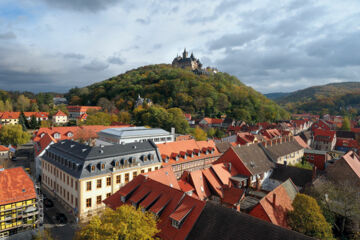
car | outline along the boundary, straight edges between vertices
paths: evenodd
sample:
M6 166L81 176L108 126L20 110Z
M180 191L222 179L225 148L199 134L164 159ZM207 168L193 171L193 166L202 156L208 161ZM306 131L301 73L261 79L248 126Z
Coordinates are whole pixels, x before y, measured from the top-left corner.
M66 224L67 222L67 218L65 214L61 213L57 213L56 216L56 220L61 224Z

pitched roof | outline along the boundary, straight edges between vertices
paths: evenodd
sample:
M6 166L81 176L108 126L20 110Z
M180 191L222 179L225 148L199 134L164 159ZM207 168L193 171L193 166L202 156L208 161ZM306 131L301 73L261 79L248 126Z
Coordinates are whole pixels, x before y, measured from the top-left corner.
M197 141L193 139L188 140L173 142L168 142L160 144L157 144L157 146L161 155L162 160L164 161L162 165L167 166L184 162L187 162L199 159L203 159L204 157L208 158L218 156L220 156L220 154L216 148L214 141L210 140L206 141ZM200 156L196 155L200 152ZM178 160L175 158L178 157ZM210 152L213 151L213 153Z
M0 145L0 149L1 153L3 151L9 151L9 148L2 145Z
M289 228L286 218L287 212L293 210L292 203L298 191L295 185L288 179L283 183L267 194L265 197L261 199L259 203L250 213L250 215L257 217L264 220L270 219L273 224L287 228ZM262 209L266 215L266 219L263 218L262 214L259 214L258 208L262 208Z
M175 175L171 167L163 167L165 168L161 168L155 171L144 173L142 174L152 179L161 183L180 190L180 187L177 180Z
M207 122L209 124L221 124L223 121L223 119L209 118L206 117L202 119Z
M137 204L146 210L154 213L159 216L158 229L160 229L160 233L158 233L158 237L165 240L176 239L185 239L193 227L193 226L200 215L205 205L205 202L198 200L187 195L181 191L158 182L150 178L147 178L142 175L139 175L132 181L120 189L120 190L103 201L106 205L114 209L124 204L132 204L131 199L138 200ZM183 221L179 228L172 227L172 219L179 221ZM121 197L126 197L125 203L121 201ZM146 196L142 199L132 196ZM125 187L127 191L123 191Z
M58 141L52 137L52 136L47 133L37 142L35 142L34 151L35 149L35 155L38 156L51 142L55 143Z
M220 239L225 240L235 239L248 240L265 240L263 239L280 240L288 239L297 240L309 240L313 238L304 235L297 232L280 227L243 213L237 212L233 209L225 208L219 205L207 202L200 216L193 227L187 239L208 240L216 240Z
M53 117L56 116L67 116L65 113L60 110L58 110L57 113L54 114Z
M358 142L356 140L347 138L337 138L335 146L340 147L354 148L358 148Z
M209 188L203 175L201 170L197 170L195 171L191 171L190 174L191 183L192 183L200 200L204 200L210 197L211 193Z
M224 163L219 163L217 164L212 164L211 169L215 172L217 177L218 177L222 184L223 185L228 185L230 181L230 177L238 174L235 168L233 167L231 168L231 172L229 172L229 166L225 166L227 165Z
M5 169L0 171L0 205L22 201L36 198L36 193L33 181L31 179L22 167L18 167L14 168Z
M2 112L0 115L1 115L0 118L3 119L19 119L20 116L20 112Z
M240 202L241 198L244 196L245 190L243 189L238 188L234 187L224 187L223 190L223 195L222 202L232 205L234 205Z
M360 178L360 159L358 155L352 151L350 151L342 157L343 161L344 159L345 161L357 176Z
M312 177L313 175L312 170L305 169L291 166L287 166L282 164L276 164L276 166L273 171L270 177L272 179L284 182L288 179L291 178L292 182L297 186L303 188L307 184L312 182Z
M273 168L274 164L268 157L262 149L258 144L251 144L253 145L245 146L233 147L231 148L236 154L239 158L238 160L240 160L251 174L254 175L260 174L266 172L272 168ZM237 169L238 171L239 173L239 169Z
M304 147L300 145L297 141L293 139L289 141L285 140L288 138L286 137L283 137L281 144L279 140L281 139L276 139L278 140L277 142L272 144L272 145L267 144L267 145L265 148L274 160L285 155L296 152L304 148Z
M315 129L313 130L314 140L325 141L329 141L329 142L333 141L334 137L336 136L336 132L335 131L319 129Z
M216 147L220 153L223 153L227 151L231 146L234 146L229 142L217 142L216 145Z
M304 140L299 136L294 136L294 140L298 142L297 143L303 148L306 149L310 149L310 148L306 142L304 142Z

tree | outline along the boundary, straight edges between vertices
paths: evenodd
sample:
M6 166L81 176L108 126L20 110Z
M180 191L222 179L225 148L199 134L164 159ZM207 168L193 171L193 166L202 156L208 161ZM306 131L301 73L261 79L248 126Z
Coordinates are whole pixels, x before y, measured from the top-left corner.
M24 112L21 112L19 119L19 125L21 125L23 129L23 131L26 131L28 127L29 127L28 122L24 114Z
M42 128L46 128L51 127L51 123L52 124L50 120L44 120L40 122L40 127Z
M30 105L30 99L24 96L25 95L20 95L17 100L17 106L18 110L22 111L26 111L29 107Z
M86 121L86 125L102 125L109 126L111 123L111 115L107 113L101 112L96 112L94 113L88 113L87 119Z
M8 99L6 99L5 104L5 111L13 111L13 107L11 101Z
M130 123L131 119L131 117L130 113L125 111L121 111L118 115L119 122L124 123L128 123L126 124Z
M114 211L108 208L105 209L104 213L100 216L97 215L92 218L89 223L81 228L76 234L75 239L78 240L85 240L89 239L94 240L99 240L112 239L116 240L120 239L125 240L134 240L141 239L145 240L150 239L154 239L155 235L160 231L157 228L157 221L154 215L149 212L144 212L140 209L136 209L132 206L124 205Z
M290 227L294 230L309 236L321 239L333 239L332 230L330 224L326 220L322 213L320 208L315 199L308 195L299 193L296 196L292 204L294 209L288 212L288 223Z
M212 128L209 128L207 131L207 136L211 138L214 137L216 133L216 129Z
M109 113L112 113L116 108L113 102L109 101L107 98L103 97L99 99L97 105L98 106L102 107L103 110Z
M342 127L341 129L343 130L350 131L351 129L351 125L349 117L345 116L343 120Z
M19 145L24 144L30 141L30 134L24 131L23 132L22 126L18 125L5 125L1 128L0 133L0 140L1 144L6 145L10 144Z
M35 115L32 115L29 123L29 128L32 129L37 129L39 126L40 125L38 121L37 120Z
M49 230L50 229L46 229L42 230L37 230L39 231L35 234L37 235L32 236L32 240L52 240L54 239L51 234Z
M207 136L205 131L198 127L196 127L196 128L192 130L192 136L194 136L194 138L198 141L202 141L207 140Z

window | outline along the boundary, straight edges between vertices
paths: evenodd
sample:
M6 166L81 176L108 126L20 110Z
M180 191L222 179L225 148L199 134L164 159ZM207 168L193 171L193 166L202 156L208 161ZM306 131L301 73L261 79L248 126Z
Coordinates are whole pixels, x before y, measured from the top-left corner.
M172 226L178 229L180 228L180 223L177 221L173 219L171 219L172 221Z
M111 196L111 193L107 193L106 196L107 198Z
M71 178L71 188L73 188L73 178Z
M129 181L129 173L126 173L125 176L125 183L128 183Z
M87 198L89 199L86 199L86 207L89 208L91 207L91 198Z
M69 176L67 176L67 185L69 185Z
M143 169L142 168L141 173L145 173L145 170Z
M137 171L134 171L133 173L133 177L134 179L137 175Z
M105 169L105 164L101 164L101 168L102 170Z
M67 190L67 201L69 201L69 192Z
M96 197L96 201L97 205L101 204L102 202L102 196L100 195Z
M102 186L102 181L103 180L99 179L97 181L97 188L101 188Z
M78 182L75 182L75 190L78 190Z
M90 181L86 183L87 185L86 189L87 191L91 191L92 186L91 185L91 181Z
M151 172L151 168L148 168L148 172Z
M73 204L73 195L71 193L71 204Z
M75 198L75 206L77 209L78 205L78 200L79 199Z
M155 167L155 170L158 170L159 168L160 167Z
M95 165L91 166L91 171L95 171L95 166L93 166Z
M121 175L117 175L116 178L116 183L119 184L121 183Z
M109 186L111 185L111 177L107 177L106 180L106 185Z

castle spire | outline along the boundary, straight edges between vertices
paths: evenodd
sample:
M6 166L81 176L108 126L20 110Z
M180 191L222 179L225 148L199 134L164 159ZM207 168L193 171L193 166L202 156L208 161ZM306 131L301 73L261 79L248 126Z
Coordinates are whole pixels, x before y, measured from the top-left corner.
M187 58L188 52L187 54L186 48L184 48L183 57L184 59Z

